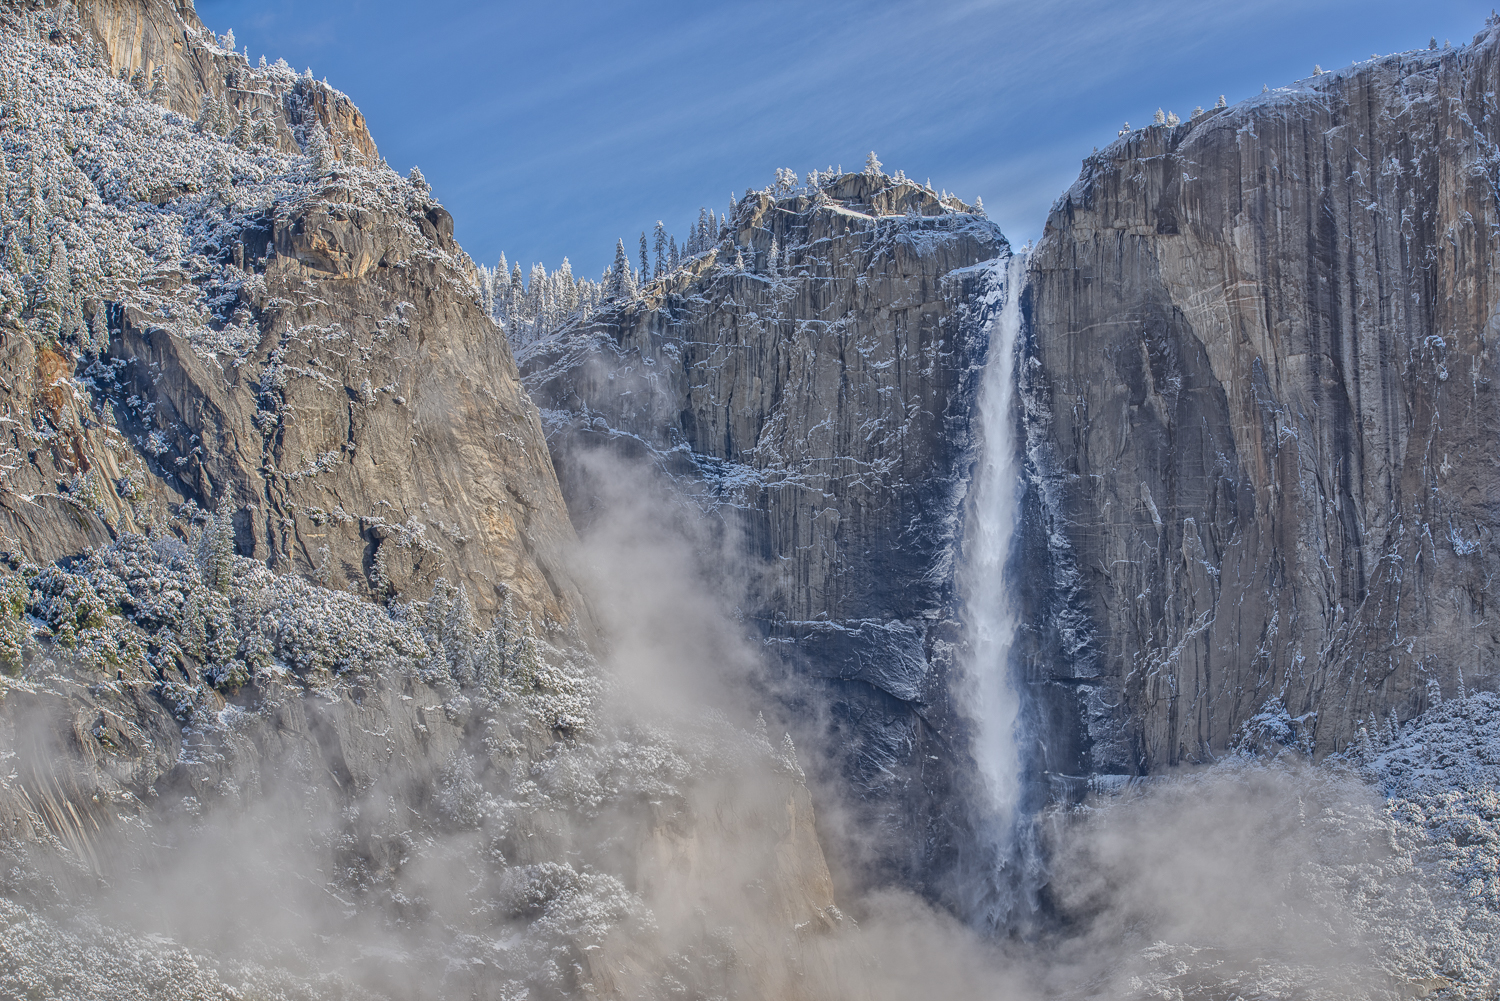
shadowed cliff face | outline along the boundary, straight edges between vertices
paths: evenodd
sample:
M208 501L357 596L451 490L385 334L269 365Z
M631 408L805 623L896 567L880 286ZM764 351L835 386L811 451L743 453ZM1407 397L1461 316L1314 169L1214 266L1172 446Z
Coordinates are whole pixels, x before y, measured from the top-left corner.
M780 693L828 755L822 780L859 800L867 860L883 872L930 887L951 864L962 801L952 788L965 744L946 691L958 635L953 580L963 487L973 455L968 415L986 345L971 315L984 270L974 266L1009 254L999 230L966 207L885 176L844 175L811 194L746 196L720 248L647 287L643 296L521 351L522 378L539 404L575 520L590 521L595 500L570 468L582 451L604 447L652 461L724 524L731 563L746 566L751 583L741 601L788 678Z
M1489 29L1470 48L1392 57L1312 79L1179 126L1139 129L1085 162L1083 176L1055 206L1033 261L1026 384L1032 467L1026 564L1053 585L1032 595L1032 649L1024 672L1064 739L1047 767L1061 773L1134 773L1213 758L1269 699L1282 700L1300 740L1321 754L1345 747L1372 714L1411 717L1427 704L1429 690L1495 686L1500 622L1495 592L1499 414L1495 394L1497 204L1495 171L1497 35Z

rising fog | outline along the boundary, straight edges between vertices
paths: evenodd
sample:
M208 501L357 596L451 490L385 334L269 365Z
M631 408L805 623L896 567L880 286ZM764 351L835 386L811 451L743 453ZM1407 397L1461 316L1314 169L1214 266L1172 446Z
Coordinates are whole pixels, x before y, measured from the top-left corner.
M815 818L803 774L814 762L754 708L767 689L763 652L736 609L743 572L721 526L707 523L644 471L597 453L583 467L608 512L584 526L575 565L603 634L592 722L566 741L499 751L498 723L468 724L467 738L403 760L348 796L328 795L349 781L319 747L252 748L266 732L232 727L194 753L239 754L264 763L209 797L180 797L111 824L103 810L54 845L7 843L5 983L87 997L742 997L836 999L1112 997L1388 997L1464 978L1479 967L1430 946L1457 898L1420 868L1424 852L1355 765L1315 768L1290 750L1098 794L1082 807L1053 807L1035 820L1048 862L1032 932L1023 938L982 936L907 892L861 882L855 868L826 864L825 847L860 843L836 800ZM38 791L79 786L53 720L6 734L13 783Z

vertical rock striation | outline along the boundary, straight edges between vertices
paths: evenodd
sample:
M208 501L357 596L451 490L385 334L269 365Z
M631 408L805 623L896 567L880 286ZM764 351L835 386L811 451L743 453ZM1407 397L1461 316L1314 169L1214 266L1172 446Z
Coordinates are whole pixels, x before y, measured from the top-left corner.
M750 567L746 610L795 683L786 691L831 758L823 777L860 799L877 869L934 890L958 850L963 798L952 795L956 761L966 755L947 689L958 634L953 580L964 490L972 460L970 409L987 346L973 314L986 262L1009 255L1001 232L974 210L909 182L877 174L846 174L799 193L751 193L742 200L718 247L648 286L641 295L521 350L522 378L541 407L574 518L588 519L593 499L577 469L579 456L599 446L652 459L723 522Z
M1500 33L1488 28L1470 47L1373 59L1177 125L1138 129L1087 161L1079 181L1056 203L1033 260L1026 383L1032 467L1027 565L1050 572L1051 587L1033 592L1027 678L1057 737L1049 767L1060 773L1135 773L1214 758L1270 700L1283 704L1297 739L1321 754L1347 747L1371 716L1416 715L1436 692L1495 685L1500 622L1495 590L1500 409L1495 397L1500 211L1496 188Z

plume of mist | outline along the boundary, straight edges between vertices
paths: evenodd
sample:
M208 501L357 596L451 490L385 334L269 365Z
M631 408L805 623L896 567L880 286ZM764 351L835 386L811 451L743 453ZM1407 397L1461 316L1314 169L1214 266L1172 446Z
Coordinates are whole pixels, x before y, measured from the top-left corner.
M574 563L578 579L595 604L607 645L606 668L615 684L613 707L616 711L695 712L714 705L722 712L743 713L749 701L745 687L759 675L760 656L735 612L736 600L743 596L744 565L732 540L644 464L632 463L602 448L572 456L572 475L586 479L585 491L593 500L593 517L582 529Z
M64 673L13 682L0 702L0 807L29 812L39 843L4 842L0 870L0 992L78 997L432 998L673 997L1021 1001L1051 997L1374 998L1460 987L1477 997L1495 963L1500 808L1491 785L1457 795L1429 776L1459 748L1500 730L1500 705L1491 695L1443 706L1440 723L1381 754L1405 777L1400 800L1382 796L1378 768L1312 766L1290 752L1271 759L1245 756L1042 815L1050 877L1041 894L1048 920L1022 939L989 938L911 894L833 882L825 850L861 842L861 812L826 798L815 818L798 749L757 715L764 655L735 609L741 575L721 531L642 469L601 454L579 460L605 502L584 529L576 565L605 634L593 716L564 738L515 723L512 704L467 697L423 673L349 680L321 690L268 682L258 704L194 716L178 737L78 715L61 692L80 690ZM99 801L112 760L87 735L130 732L129 741L180 740L180 779L163 785L154 805ZM542 664L528 685L563 684Z

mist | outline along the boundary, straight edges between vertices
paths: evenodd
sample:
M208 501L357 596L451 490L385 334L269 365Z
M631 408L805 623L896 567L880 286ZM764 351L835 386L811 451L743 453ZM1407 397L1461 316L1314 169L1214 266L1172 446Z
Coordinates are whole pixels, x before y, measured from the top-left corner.
M1215 767L1098 790L1082 805L1053 805L1034 819L1047 864L1037 919L1022 936L984 934L834 852L860 849L860 811L806 775L817 761L772 723L786 683L737 609L747 575L734 535L673 492L651 467L595 451L576 467L600 502L572 560L603 638L585 664L539 638L535 662L488 683L476 668L424 668L327 681L267 676L255 701L190 716L183 774L150 806L79 808L35 806L29 839L11 822L4 890L9 951L0 969L4 990L83 997L430 998L670 997L1038 999L1052 997L1394 997L1480 978L1488 925L1468 963L1428 942L1460 897L1430 866L1435 846L1382 797L1368 762L1317 766L1288 749L1247 749ZM101 761L80 761L65 719L11 712L4 733L9 791L56 804L98 803ZM195 767L218 777L211 789L190 777ZM389 748L360 759L362 745L383 739ZM390 736L405 725L418 735L409 745ZM396 613L407 624L424 621L416 608ZM441 637L451 666L459 638Z

